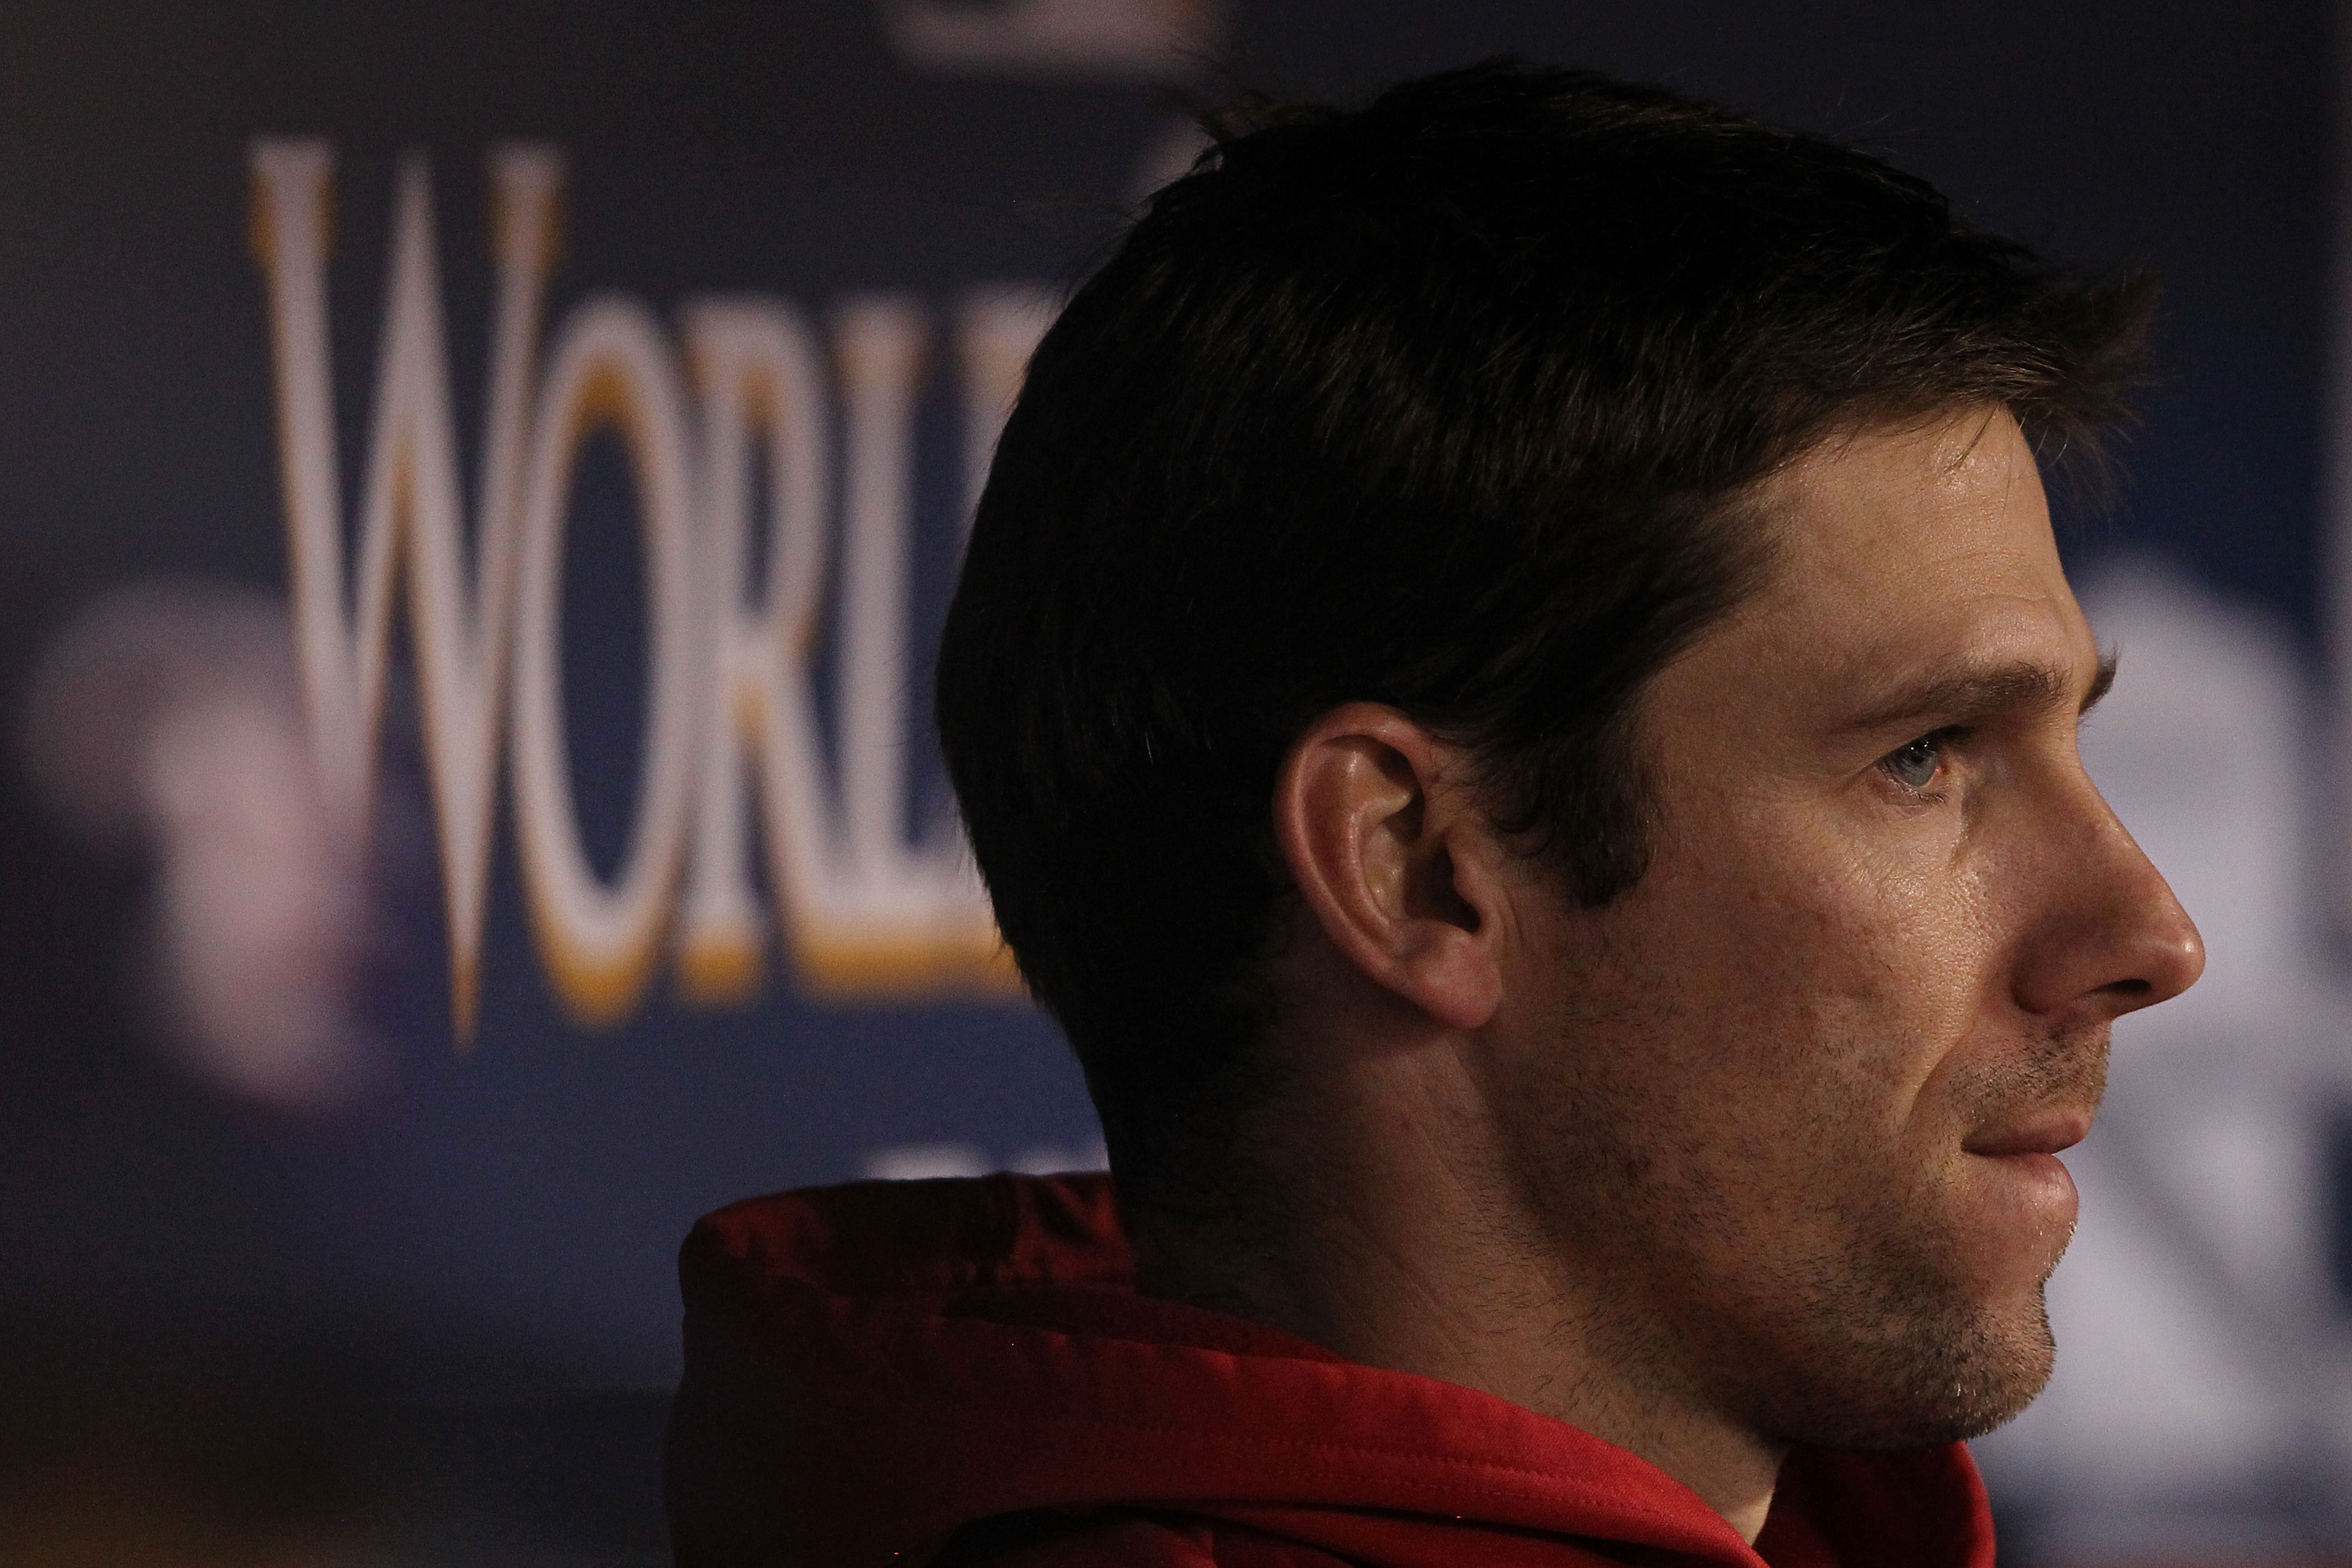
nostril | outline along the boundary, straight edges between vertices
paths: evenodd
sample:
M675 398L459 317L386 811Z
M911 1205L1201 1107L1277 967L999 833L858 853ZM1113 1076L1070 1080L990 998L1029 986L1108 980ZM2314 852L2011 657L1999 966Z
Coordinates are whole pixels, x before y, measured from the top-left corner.
M2151 983L2144 979L2133 979L2114 983L2106 988L2111 992L2123 996L2138 997L2149 995L2154 988Z

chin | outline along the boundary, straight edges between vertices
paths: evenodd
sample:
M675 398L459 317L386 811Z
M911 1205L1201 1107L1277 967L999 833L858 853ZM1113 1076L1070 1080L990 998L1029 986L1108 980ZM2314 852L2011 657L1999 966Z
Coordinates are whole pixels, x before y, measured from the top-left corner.
M1843 1353L1783 1406L1770 1427L1790 1442L1834 1449L1877 1451L1927 1447L1980 1436L2020 1415L2045 1387L2053 1366L2054 1346L2038 1283L2026 1295L1996 1303L1947 1301L1937 1310L1906 1312L1876 1325L1878 1331L1847 1338Z

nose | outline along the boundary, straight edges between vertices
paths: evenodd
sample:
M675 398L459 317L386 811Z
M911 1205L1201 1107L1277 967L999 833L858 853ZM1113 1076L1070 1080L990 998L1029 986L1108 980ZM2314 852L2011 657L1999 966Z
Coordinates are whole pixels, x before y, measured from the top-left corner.
M2045 905L2016 973L2016 1001L2029 1012L2067 1026L2103 1022L2177 996L2195 983L2205 966L2204 945L2197 929L2163 877L2085 777L2070 826L2058 834L2045 862Z

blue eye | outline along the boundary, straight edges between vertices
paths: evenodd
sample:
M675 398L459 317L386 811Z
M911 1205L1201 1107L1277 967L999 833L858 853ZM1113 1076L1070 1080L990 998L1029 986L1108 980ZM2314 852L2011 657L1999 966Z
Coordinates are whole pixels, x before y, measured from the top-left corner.
M1939 731L1914 741L1882 759L1879 765L1888 775L1908 789L1920 790L1931 784L1940 770L1943 749L1948 737L1945 731Z

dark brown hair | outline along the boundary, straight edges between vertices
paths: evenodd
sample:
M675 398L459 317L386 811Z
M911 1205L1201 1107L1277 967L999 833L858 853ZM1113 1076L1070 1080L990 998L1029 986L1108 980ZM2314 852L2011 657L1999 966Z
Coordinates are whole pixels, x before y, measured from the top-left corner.
M1206 1179L1273 1005L1256 974L1289 883L1271 843L1269 790L1287 745L1312 717L1349 700L1384 701L1473 750L1492 809L1583 903L1604 903L1643 876L1650 844L1629 721L1646 678L1761 578L1766 551L1735 501L1832 426L1977 405L2006 405L2043 454L2091 460L2137 370L2151 289L2144 279L2078 279L1958 219L1934 188L1859 152L1673 93L1586 73L1496 61L1398 85L1362 110L1258 105L1228 121L1193 173L1163 190L1043 342L995 458L940 654L937 714L954 784L1001 928L1036 997L1060 1019L1088 1076L1128 1204L1169 1204Z

